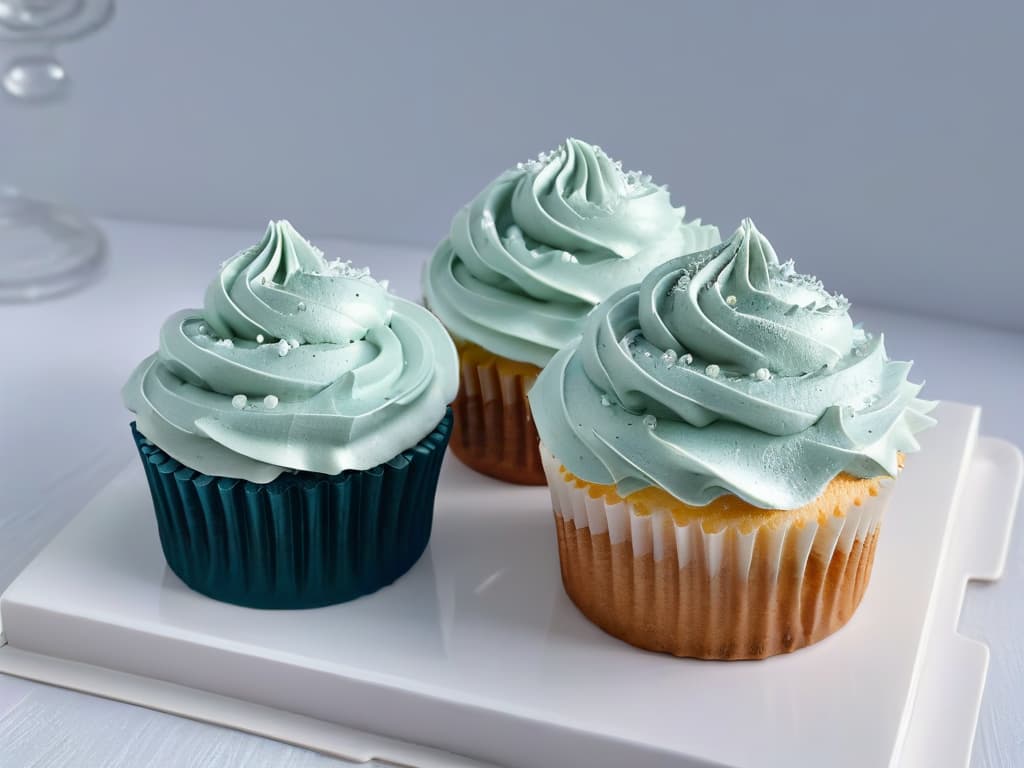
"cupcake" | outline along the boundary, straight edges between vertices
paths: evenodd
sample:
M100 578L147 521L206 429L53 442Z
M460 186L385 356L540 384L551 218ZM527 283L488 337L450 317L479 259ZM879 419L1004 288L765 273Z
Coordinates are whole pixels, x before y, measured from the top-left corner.
M683 209L672 207L667 189L652 183L650 176L626 171L599 148L571 138L558 148L501 175L453 218L449 237L438 246L423 275L425 301L453 335L460 357L460 389L454 404L453 452L471 468L507 481L525 484L544 484L537 436L525 395L550 357L580 334L584 318L596 304L620 287L638 282L650 269L676 254L698 251L720 242L717 228L683 220Z
M226 261L206 292L203 310L182 310L166 320L160 332L159 350L139 365L123 388L123 402L137 417L131 426L153 498L163 552L171 569L192 589L219 600L258 608L306 608L341 602L378 590L406 572L423 553L430 535L435 489L453 418L449 406L457 391L457 357L452 342L436 318L420 306L388 294L387 283L337 260L329 262L285 221L271 222L261 242Z
M586 617L611 634L642 648L684 656L721 659L760 658L797 649L826 637L850 619L868 584L887 489L900 470L903 455L919 448L913 435L934 423L927 413L934 405L916 398L921 386L907 382L910 363L887 360L882 339L851 323L847 301L778 259L770 244L747 220L726 243L703 252L665 262L636 285L617 292L589 315L580 341L555 356L529 395L555 512L562 577L566 592Z

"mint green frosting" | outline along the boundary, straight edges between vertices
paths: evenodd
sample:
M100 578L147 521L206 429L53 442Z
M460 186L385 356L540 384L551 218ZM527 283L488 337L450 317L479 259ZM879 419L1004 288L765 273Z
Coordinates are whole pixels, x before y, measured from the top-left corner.
M367 269L354 269L346 263L329 262L285 221L271 222L261 242L228 260L207 290L203 310L184 310L169 317L161 329L159 350L139 365L122 390L123 401L136 414L139 431L175 459L203 473L267 483L286 470L303 470L332 475L348 469L365 470L386 461L418 443L439 424L457 391L458 363L453 343L437 319L422 307L389 294L386 284L372 279Z
M781 264L769 243L747 219L728 241L702 253L669 261L652 270L641 283L616 292L587 318L580 342L560 352L542 372L528 397L541 441L570 471L590 483L617 484L622 495L655 485L687 504L702 506L723 494L734 494L764 509L795 509L812 501L842 471L858 477L895 476L899 453L918 449L914 434L935 422L926 414L935 404L917 399L920 386L907 382L911 363L887 360L881 336L872 336L851 322L846 299L828 293L816 279L795 273L792 262Z
M696 221L683 223L684 209L672 207L667 189L638 172L625 172L598 147L570 138L556 150L502 174L454 217L448 238L439 245L423 275L423 288L427 303L452 333L504 357L541 366L580 333L583 319L595 305L620 287L638 282L654 266L676 255L702 250L721 241L717 228Z

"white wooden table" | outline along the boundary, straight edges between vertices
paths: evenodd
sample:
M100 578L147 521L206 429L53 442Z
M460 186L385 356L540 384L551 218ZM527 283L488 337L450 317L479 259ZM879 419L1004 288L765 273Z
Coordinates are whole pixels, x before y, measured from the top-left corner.
M246 232L105 221L111 253L107 274L93 286L69 297L33 305L0 305L0 328L4 328L0 368L0 591L5 587L61 526L133 456L128 414L120 404L119 389L135 363L155 349L159 325L173 310L201 305L204 288L220 261L260 237L262 221ZM119 768L123 766L338 766L346 763L272 741L102 699L0 676L0 762L5 768L79 766ZM1018 396L1024 381L1024 335L859 305L854 297L854 316L872 330L884 329L891 356L915 359L914 380L927 379L926 396L983 405L982 432L1024 445L1024 412ZM969 587L960 630L988 642L993 655L971 764L999 768L1024 765L1024 525L1016 526L1006 576L999 583ZM389 278L394 292L409 298L419 298L418 278L424 250L313 239L329 255L371 266L377 276Z

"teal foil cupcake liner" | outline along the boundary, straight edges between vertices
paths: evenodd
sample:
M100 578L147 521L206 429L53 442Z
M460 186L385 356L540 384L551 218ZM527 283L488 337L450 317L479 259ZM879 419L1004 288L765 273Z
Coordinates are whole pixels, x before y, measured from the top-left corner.
M171 570L190 588L217 600L255 608L292 609L319 607L355 599L392 583L416 564L430 538L436 487L451 428L451 409L433 432L415 446L375 468L329 476L305 472L283 474L268 485L206 475L182 465L145 438L132 422L131 428L151 490L163 552Z

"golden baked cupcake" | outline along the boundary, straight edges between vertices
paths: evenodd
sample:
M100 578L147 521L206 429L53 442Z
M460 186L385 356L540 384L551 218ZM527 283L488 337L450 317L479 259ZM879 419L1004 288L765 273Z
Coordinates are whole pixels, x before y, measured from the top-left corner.
M469 467L507 481L526 484L544 484L536 433L525 396L541 369L555 353L580 334L583 319L597 303L621 287L638 282L651 268L679 253L700 251L720 241L716 227L684 221L682 208L672 207L667 189L638 172L625 172L598 147L570 138L556 150L502 174L454 217L449 235L435 251L422 278L425 301L454 337L460 356L460 391L453 406L455 415L451 449Z
M850 320L847 301L778 259L769 242L746 220L727 242L704 252L669 261L651 271L640 284L618 291L588 316L581 341L555 355L529 394L555 513L563 583L571 599L589 619L613 635L642 648L685 656L721 659L760 658L797 649L826 637L850 619L868 584L887 487L900 470L903 455L919 448L913 434L935 423L927 414L934 404L917 399L920 386L907 382L910 363L887 360L882 337L866 333Z

